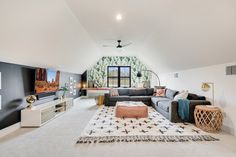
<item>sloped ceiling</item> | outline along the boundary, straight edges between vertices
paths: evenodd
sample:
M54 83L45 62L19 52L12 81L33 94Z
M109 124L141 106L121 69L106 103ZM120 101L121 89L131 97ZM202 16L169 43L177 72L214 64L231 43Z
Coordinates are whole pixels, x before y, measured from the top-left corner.
M136 56L151 69L157 72L169 72L235 61L236 57L236 0L131 0L35 0L0 0L0 61L16 63L37 66L55 68L69 72L82 73L94 64L103 56ZM117 44L113 41L104 39L120 39L126 42L132 42L133 44L121 51L111 48L103 48L102 44ZM115 19L115 15L120 12L123 16L123 20L118 23Z
M91 63L96 62L100 57L99 52L91 38L75 16L64 0L0 0L0 61L8 62L26 65L42 67L53 68L65 71L77 73L83 73L85 69L91 65Z
M152 69L161 72L174 71L223 63L234 61L236 60L236 0L118 0L100 0L96 1L92 0L67 0L68 4L81 23L99 47L102 54L106 56L113 55L121 55L136 56L145 63ZM101 44L107 44L111 42L103 39L121 39L127 42L131 41L133 44L120 53L111 48L102 48ZM115 15L120 12L123 16L123 20L118 23L115 19Z

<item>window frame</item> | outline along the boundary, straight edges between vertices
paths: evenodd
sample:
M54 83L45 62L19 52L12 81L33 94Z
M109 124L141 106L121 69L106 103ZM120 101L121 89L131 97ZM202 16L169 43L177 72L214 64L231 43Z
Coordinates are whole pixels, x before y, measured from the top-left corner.
M111 87L114 88L118 88L122 86L120 86L121 84L120 83L122 78L129 78L129 87L123 87L126 88L130 88L131 86L131 66L111 66L107 66L107 87L109 87L109 79L112 78L116 78L118 81L117 87ZM118 68L118 76L109 76L109 68ZM129 69L129 76L121 76L120 73L120 69L123 68L127 68L128 67Z

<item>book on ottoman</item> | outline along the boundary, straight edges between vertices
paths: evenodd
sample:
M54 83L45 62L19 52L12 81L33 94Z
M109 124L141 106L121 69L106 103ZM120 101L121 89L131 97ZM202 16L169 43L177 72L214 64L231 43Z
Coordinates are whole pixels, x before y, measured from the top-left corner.
M115 113L116 117L121 118L147 118L148 116L148 107L142 102L126 101L122 101L124 102L117 102L116 105L116 109Z

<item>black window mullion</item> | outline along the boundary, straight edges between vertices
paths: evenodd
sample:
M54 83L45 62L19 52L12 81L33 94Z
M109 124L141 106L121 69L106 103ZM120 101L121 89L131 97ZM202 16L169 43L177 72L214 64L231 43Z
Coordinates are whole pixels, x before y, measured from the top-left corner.
M118 87L120 87L120 67L118 67Z
M110 77L111 78L117 79L117 87L120 87L121 85L121 79L124 78L129 78L129 87L131 87L131 67L129 66L108 66L107 69L108 76L107 77L107 86L109 87L110 86L109 81ZM117 67L118 71L118 76L117 77L115 76L109 76L109 71L110 73L109 68L113 68L111 67ZM121 68L123 68L124 67L128 67L129 69L129 76L121 76Z

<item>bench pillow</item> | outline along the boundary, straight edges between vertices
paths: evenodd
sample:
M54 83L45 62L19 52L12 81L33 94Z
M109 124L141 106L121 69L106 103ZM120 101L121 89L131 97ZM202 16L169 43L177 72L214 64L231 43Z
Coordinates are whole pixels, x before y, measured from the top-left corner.
M111 89L110 92L110 96L119 96L119 93L117 89Z

